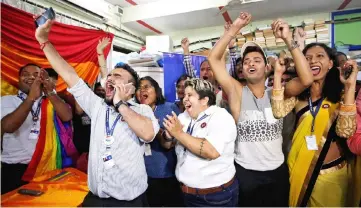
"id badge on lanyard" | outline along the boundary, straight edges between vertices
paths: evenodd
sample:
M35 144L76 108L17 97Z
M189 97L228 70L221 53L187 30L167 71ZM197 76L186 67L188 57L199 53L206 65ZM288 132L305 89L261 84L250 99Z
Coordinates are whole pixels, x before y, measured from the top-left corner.
M105 136L103 141L106 147L106 152L103 154L102 159L103 160L105 169L111 169L115 164L111 151L111 145L114 143L115 139L113 136L114 131L115 127L119 120L121 116L119 113L118 116L117 116L111 128L110 129L109 120L109 108L108 106L106 113L105 125L106 129L106 136Z
M32 121L32 126L29 135L29 139L32 140L37 140L39 136L40 132L40 129L37 124L38 124L41 107L42 102L43 98L42 97L39 101L35 111L33 109L33 105L31 109ZM25 99L23 93L19 93L18 95L18 99L19 97L23 102Z
M308 103L309 101L309 106L310 112L313 118L312 120L311 129L311 135L305 137L306 142L308 150L318 150L317 139L315 133L314 135L315 121L316 117L319 111L323 101L323 99L319 100L318 104L317 105L315 110L314 111L313 106L311 98L309 98Z

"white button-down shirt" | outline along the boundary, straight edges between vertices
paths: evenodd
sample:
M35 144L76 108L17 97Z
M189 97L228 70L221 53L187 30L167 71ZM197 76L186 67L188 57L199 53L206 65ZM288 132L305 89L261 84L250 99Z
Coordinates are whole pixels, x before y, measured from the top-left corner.
M102 198L112 197L121 200L132 200L146 191L147 187L147 176L143 157L144 153L144 140L138 138L126 122L121 119L118 122L113 133L114 141L110 151L115 164L111 169L105 169L103 158L106 151L106 146L104 142L106 131L105 123L106 119L106 113L108 106L103 99L95 95L82 79L79 79L78 83L67 91L73 94L77 102L85 112L91 119L91 132L88 167L88 187L92 193ZM155 134L158 132L159 128L158 122L149 106L142 105L129 101L127 102L131 104L130 108L141 115L150 118L152 121ZM119 114L111 107L109 118L110 129Z
M234 150L237 133L236 126L233 118L225 109L215 106L211 106L199 115L197 119L193 120L186 111L178 116L183 127L183 131L186 132L191 120L192 122L192 127L195 124L192 134L193 137L204 138L217 150L220 155L217 159L213 160L204 159L194 154L187 150L179 143L176 146L176 152L178 160L176 168L176 176L179 181L190 187L197 188L209 188L219 186L228 182L235 176L234 155ZM196 122L206 114L207 115L203 120Z
M19 163L24 164L28 164L30 161L35 150L38 139L30 139L29 137L31 129L34 123L31 112L30 111L23 124L15 132L11 133L5 133L3 137L3 151L1 155L1 161L5 163L11 164L15 164ZM7 115L11 113L17 109L21 105L23 101L16 95L10 95L1 97L1 120ZM37 122L35 122L35 126L40 130L41 108L38 116L39 118ZM32 108L35 113L39 103L40 98L35 101ZM18 92L22 94L23 98L26 98L26 94L20 91Z

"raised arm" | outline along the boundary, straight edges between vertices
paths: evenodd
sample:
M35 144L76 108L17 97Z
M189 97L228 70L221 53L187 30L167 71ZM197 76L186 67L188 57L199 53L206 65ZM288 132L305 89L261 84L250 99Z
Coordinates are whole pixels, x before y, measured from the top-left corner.
M274 65L274 77L272 94L271 101L272 109L274 117L278 119L284 117L293 110L298 100L294 97L289 98L285 99L284 96L284 89L282 86L282 76L283 74L286 70L285 66L284 61L283 59L276 59Z
M188 38L183 38L181 42L181 45L183 49L184 53L184 57L183 62L186 72L186 74L194 78L196 78L195 70L193 64L192 66L191 60L189 48L189 42Z
M102 86L105 87L105 80L107 76L108 73L107 66L104 54L104 50L110 43L110 38L106 37L99 40L96 50L97 50L98 60L100 68L100 72L102 80L101 83Z
M305 44L306 34L303 28L302 27L298 27L294 29L293 36L294 40L296 41L299 46L299 48L302 52L305 47Z
M229 58L230 68L229 73L234 79L238 80L236 69L236 59L237 61L236 52L236 48L235 46L236 38L232 38L234 39L231 39L228 45L229 53ZM231 27L231 23L230 22L226 22L224 28L225 29L224 33L226 34L230 28Z
M8 114L1 119L1 126L2 134L5 133L12 133L19 129L22 124L23 124L30 112L35 101L36 100L41 96L41 86L40 88L41 82L40 77L36 77L31 87L29 94L25 100L13 111ZM1 102L2 114L7 113L7 108L4 97L3 99L2 97ZM13 110L13 108L10 109Z
M79 81L79 77L73 67L66 62L59 54L51 43L48 38L51 27L54 21L50 20L47 20L47 22L36 29L35 36L37 40L41 46L46 57L49 62L54 70L60 75L67 84L69 87L73 87Z
M240 15L234 22L228 30L220 39L213 48L208 56L208 60L215 77L217 81L221 86L223 91L227 94L232 114L235 120L238 120L239 110L241 99L242 86L239 82L229 75L226 69L226 65L224 59L222 59L227 46L239 31L239 30L245 26L249 23L251 19L251 15L247 13L240 13Z
M301 93L313 83L313 75L309 65L307 61L299 47L293 39L290 31L289 26L286 22L281 19L278 19L272 23L272 28L277 39L281 37L286 44L293 58L295 65L296 70L298 77L293 79L288 82L285 86L284 96L287 98L299 95Z
M342 137L347 139L353 135L356 129L356 113L355 96L356 82L358 70L357 66L356 61L352 60L348 60L343 68L339 68L340 72L340 79L344 86L344 98L342 103L341 103L339 115L337 119L336 128L336 132L338 136ZM352 72L348 79L345 79L343 71L344 70L351 66L353 67Z

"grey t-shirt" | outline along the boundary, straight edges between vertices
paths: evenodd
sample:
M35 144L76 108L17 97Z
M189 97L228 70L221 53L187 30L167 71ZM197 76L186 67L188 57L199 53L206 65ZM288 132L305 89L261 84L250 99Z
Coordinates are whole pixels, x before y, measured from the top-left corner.
M283 119L275 119L272 112L271 103L271 89L266 89L263 98L256 98L248 87L243 87L242 96L241 110L237 126L237 131L238 131L236 143L236 154L235 161L244 168L253 170L262 171L273 170L279 167L284 161L284 156L282 150L282 139Z

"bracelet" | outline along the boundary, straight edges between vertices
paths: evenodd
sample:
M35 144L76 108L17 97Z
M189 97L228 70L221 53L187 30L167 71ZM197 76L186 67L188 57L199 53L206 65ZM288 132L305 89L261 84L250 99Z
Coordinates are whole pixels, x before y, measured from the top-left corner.
M103 53L99 53L101 54L97 53L98 56L105 55Z
M51 95L56 95L57 93L55 89L53 89L53 91L49 93L46 94L46 97L53 96Z
M40 43L40 49L43 50L46 45L50 43L49 39L48 41L44 42L45 43Z
M291 51L299 47L299 45L295 40L291 40L291 44L289 50L290 51Z

